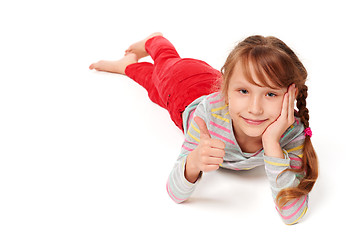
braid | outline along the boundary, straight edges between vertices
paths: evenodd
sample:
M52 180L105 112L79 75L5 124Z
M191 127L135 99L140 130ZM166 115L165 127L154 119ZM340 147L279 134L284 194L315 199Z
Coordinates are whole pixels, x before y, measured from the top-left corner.
M282 189L278 194L276 198L277 205L281 208L287 203L291 200L297 199L301 196L308 194L312 189L318 177L318 165L317 156L313 147L309 136L306 136L303 149L302 165L300 169L287 169L283 171L302 172L306 173L303 179L302 179L297 187L293 188ZM309 112L306 106L306 101L308 88L305 84L299 87L299 92L297 98L297 107L299 111L296 115L300 118L305 128L309 128Z
M299 111L298 116L299 117L300 117L305 127L305 128L309 127L309 112L306 106L306 102L308 87L305 85L303 85L303 86L299 92L297 99L297 107Z

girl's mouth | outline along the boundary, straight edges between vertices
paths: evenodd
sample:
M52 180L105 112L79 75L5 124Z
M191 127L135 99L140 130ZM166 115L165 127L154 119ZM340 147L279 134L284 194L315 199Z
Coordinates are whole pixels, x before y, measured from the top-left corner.
M266 121L267 120L257 120L249 119L242 117L246 123L247 123L251 125L259 125Z

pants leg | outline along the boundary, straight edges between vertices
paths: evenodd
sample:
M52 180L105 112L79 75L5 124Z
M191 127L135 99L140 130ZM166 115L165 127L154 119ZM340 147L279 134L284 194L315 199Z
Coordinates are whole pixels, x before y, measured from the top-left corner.
M161 36L157 36L148 40L145 45L146 50L154 61L154 70L152 80L158 91L159 95L166 107L168 106L169 96L174 86L178 82L178 78L173 74L175 66L179 63L182 59L177 52L174 46L165 38Z
M187 105L199 97L214 92L213 86L217 84L221 76L220 72L214 69L206 63L199 60L186 58L186 59L181 58L172 44L165 38L161 36L157 36L148 40L145 45L145 48L154 61L154 64L148 63L136 63L128 66L125 71L126 75L133 79L141 85L148 91L150 99L162 107L167 109L174 123L183 131L182 120L181 115Z
M175 63L181 59L179 55L172 44L166 39L162 37L156 37L149 39L146 43L145 48L154 61L154 64L146 62L142 62L129 65L125 70L125 74L132 79L142 86L147 90L149 98L155 103L162 107L166 109L166 96L160 96L158 89L159 85L163 87L164 78L166 74Z
M166 38L157 36L159 37L154 37L148 40L145 45L146 50L154 61L154 68L155 80L161 81L166 75L173 66L176 63L181 59L175 48ZM155 83L160 85L160 82Z
M147 90L150 100L155 103L164 108L166 108L166 107L159 95L157 88L154 84L153 80L152 80L154 68L153 64L145 62L140 62L142 63L137 63L129 65L125 70L125 74L136 82L142 86Z

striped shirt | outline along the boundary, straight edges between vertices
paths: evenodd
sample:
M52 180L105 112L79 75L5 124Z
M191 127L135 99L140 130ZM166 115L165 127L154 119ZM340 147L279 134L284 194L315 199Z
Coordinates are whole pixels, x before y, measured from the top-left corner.
M167 183L167 190L169 195L176 203L180 203L188 199L195 189L201 179L201 177L194 183L188 182L184 175L186 161L188 154L196 148L200 141L200 132L198 126L193 120L194 116L199 116L205 121L212 138L216 138L222 140L225 144L225 155L222 163L219 167L235 170L248 170L264 164L274 200L279 192L284 188L295 187L299 184L302 175L288 171L279 175L284 169L300 169L302 162L301 161L305 136L304 127L299 118L295 118L295 122L285 131L280 140L280 144L284 153L284 159L265 156L262 148L254 153L247 153L243 152L236 141L232 127L232 122L228 108L221 93L217 92L209 95L203 96L197 99L186 108L183 115L183 121L185 136L185 140L182 146L180 154L169 176ZM294 224L298 222L306 212L308 204L308 196L304 196L286 204L282 209L276 208L281 217L286 224Z

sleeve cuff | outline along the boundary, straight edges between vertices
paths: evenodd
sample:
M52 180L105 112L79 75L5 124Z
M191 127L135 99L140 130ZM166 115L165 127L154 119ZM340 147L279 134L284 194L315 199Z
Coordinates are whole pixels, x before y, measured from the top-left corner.
M184 201L189 198L195 189L198 183L201 176L201 174L195 183L192 183L188 181L185 177L185 170L186 156L182 157L184 158L178 160L178 162L171 173L168 180L167 187L168 192L170 196L175 202L179 203Z
M264 159L265 165L268 165L274 167L290 167L290 159L287 152L283 150L284 156L284 158L269 157L269 156L264 155Z

